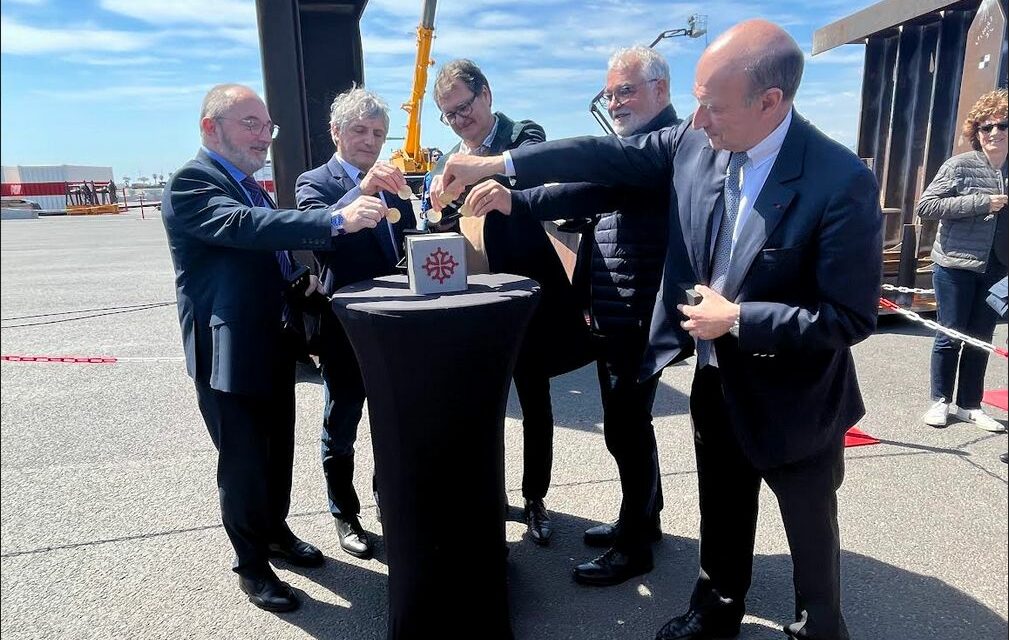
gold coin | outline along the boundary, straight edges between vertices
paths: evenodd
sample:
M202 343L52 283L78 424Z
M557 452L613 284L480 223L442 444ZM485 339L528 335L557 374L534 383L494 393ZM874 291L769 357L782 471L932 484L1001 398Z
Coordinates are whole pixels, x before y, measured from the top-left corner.
M449 204L453 201L453 198L446 193L448 192L443 192L439 197L440 201L443 206Z
M459 211L460 215L464 217L469 217L473 215L473 213L468 205L465 203L459 206Z
M407 200L411 200L412 193L409 187L404 186L400 188L397 194L400 199Z
M394 208L388 208L386 212L386 217L390 223L394 224L399 222L401 218L401 213L397 208L393 207Z
M426 213L427 220L432 223L436 224L440 222L442 218L442 212L433 209L429 209Z

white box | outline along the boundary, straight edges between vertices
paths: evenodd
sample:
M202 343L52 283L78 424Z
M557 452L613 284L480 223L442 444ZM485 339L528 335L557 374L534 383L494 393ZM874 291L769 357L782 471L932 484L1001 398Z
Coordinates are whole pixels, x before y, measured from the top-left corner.
M409 287L412 293L426 295L463 291L467 290L467 270L464 239L459 233L432 233L434 234L410 235L406 237Z

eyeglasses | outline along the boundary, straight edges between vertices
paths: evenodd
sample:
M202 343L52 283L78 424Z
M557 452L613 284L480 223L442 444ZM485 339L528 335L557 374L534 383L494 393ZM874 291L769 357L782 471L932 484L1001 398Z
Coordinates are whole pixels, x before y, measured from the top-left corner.
M987 134L991 133L995 128L1001 131L1006 131L1009 126L1009 122L1005 121L995 123L991 123L978 126L978 130Z
M224 117L217 117L216 120L229 120L237 122L254 135L261 136L264 132L269 131L271 139L276 139L279 132L279 126L270 121L263 123L256 118L237 119Z
M612 92L604 90L599 99L602 106L606 106L615 99L618 104L623 104L637 93L638 89L641 85L657 82L660 79L656 78L632 84L626 84L622 85Z
M472 110L472 106L479 94L474 94L471 98L461 104L453 111L447 112L443 112L440 117L441 122L446 125L450 125L459 117L468 117Z

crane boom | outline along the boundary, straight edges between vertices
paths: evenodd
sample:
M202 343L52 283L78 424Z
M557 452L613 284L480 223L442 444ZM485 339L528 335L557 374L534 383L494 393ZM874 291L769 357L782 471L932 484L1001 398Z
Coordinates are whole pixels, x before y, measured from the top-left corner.
M417 29L417 51L415 63L413 84L409 100L401 105L408 115L406 134L402 148L394 151L391 160L397 166L409 177L422 176L432 167L426 150L422 148L420 139L421 129L421 115L423 100L426 90L428 70L433 64L430 56L434 35L434 23L437 0L424 0L420 24Z

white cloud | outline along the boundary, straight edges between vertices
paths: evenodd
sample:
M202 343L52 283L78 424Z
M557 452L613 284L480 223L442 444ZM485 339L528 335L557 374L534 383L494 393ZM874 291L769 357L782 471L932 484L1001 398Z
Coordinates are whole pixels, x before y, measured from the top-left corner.
M62 60L71 64L86 65L104 67L118 67L135 70L140 67L154 67L165 64L176 64L181 61L177 58L164 57L147 55L129 56L122 57L116 56L98 56L81 53L76 53L62 57ZM146 69L143 73L150 73L152 69Z
M35 54L80 52L89 54L99 52L130 52L143 49L153 42L155 36L139 32L101 29L91 24L83 24L66 28L46 28L30 26L3 16L0 20L0 52L8 54Z
M217 26L224 25L246 27L256 25L255 3L249 0L101 0L100 5L102 9L156 25L177 24L201 24Z
M805 61L809 64L815 64L854 65L863 66L865 47L857 44L857 48L845 47L835 49L813 56L807 53Z

